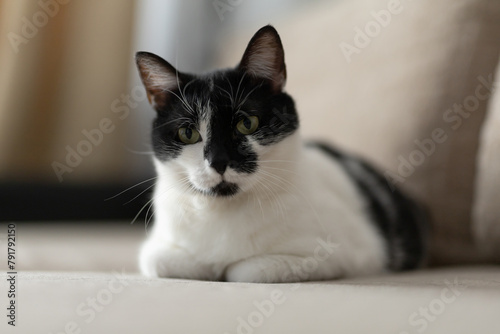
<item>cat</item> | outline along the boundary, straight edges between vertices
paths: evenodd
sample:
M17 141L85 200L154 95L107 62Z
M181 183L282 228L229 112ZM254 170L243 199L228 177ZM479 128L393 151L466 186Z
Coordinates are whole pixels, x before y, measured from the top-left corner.
M299 135L299 119L292 97L284 92L286 72L282 42L276 30L270 24L260 29L250 41L239 64L235 68L199 75L181 73L159 56L145 52L136 53L136 63L149 100L157 114L152 130L153 160L158 176L154 194L154 225L140 252L139 261L141 272L147 276L220 281L270 283L324 280L413 269L421 266L425 259L427 219L423 209L398 190L392 190L383 177L364 161L319 142L304 142Z

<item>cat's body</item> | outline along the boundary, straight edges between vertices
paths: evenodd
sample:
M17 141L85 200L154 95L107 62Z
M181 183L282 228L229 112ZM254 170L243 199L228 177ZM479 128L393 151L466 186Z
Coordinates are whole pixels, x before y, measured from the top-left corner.
M364 162L333 150L322 144L305 145L298 132L298 118L292 98L282 91L286 76L283 51L276 31L270 26L261 29L251 41L239 66L235 69L198 76L177 73L169 64L154 55L143 53L138 54L138 66L152 104L159 113L153 128L153 143L158 179L154 196L155 224L140 254L140 270L148 276L255 282L286 282L327 279L415 268L421 263L425 252L424 234L425 220L420 210L397 190L393 192L382 178Z

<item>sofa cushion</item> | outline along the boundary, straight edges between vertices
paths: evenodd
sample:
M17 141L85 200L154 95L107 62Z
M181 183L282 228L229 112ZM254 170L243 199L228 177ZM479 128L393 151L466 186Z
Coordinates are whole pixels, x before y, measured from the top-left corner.
M114 273L20 272L17 277L17 322L15 328L8 326L5 316L0 325L2 333L163 333L336 333L434 333L500 333L498 318L500 311L500 267L463 267L338 281L295 284L250 284L161 279L151 279L121 273L119 269ZM8 288L7 274L0 274L1 290L5 292Z

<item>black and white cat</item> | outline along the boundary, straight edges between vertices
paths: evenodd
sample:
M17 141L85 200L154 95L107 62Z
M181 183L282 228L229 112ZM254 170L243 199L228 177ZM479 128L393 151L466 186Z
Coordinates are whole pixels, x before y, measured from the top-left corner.
M238 67L202 75L181 73L163 59L151 53L139 52L136 57L138 68L150 101L157 113L152 132L155 164L158 176L154 197L155 217L153 229L140 254L140 269L146 276L250 282L290 282L327 279L417 268L422 263L425 252L426 217L419 207L397 190L391 191L384 178L363 161L319 143L304 144L299 134L299 120L292 98L283 91L286 75L283 46L277 32L272 26L264 26L253 36Z

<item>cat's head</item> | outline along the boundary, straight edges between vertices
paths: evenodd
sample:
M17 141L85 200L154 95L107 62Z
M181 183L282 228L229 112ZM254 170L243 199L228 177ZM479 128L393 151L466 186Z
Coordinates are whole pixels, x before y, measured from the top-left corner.
M218 71L203 75L195 75L179 72L171 64L154 54L143 52L137 53L136 60L142 81L146 88L149 100L158 115L154 121L152 135L156 164L159 174L166 173L174 176L191 191L212 196L232 196L248 190L269 178L275 171L266 168L266 163L291 159L288 153L294 151L293 144L287 142L298 129L298 118L292 98L283 91L286 79L286 69L282 44L277 31L271 26L265 26L258 31L250 41L239 65L232 69Z

